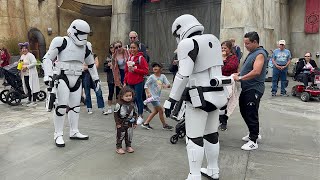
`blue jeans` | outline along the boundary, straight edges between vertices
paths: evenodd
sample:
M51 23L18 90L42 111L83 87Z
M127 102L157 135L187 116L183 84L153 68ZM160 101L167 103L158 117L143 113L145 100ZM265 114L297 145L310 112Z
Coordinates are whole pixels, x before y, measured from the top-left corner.
M138 115L142 115L143 113L143 105L142 94L144 90L144 86L143 88L144 82L139 83L134 85L127 85L135 91L135 101L137 105L138 109Z
M281 80L281 94L286 94L286 90L285 89L287 85L287 78L286 80L288 68L286 68L282 70L277 69L274 65L273 69L272 84L272 91L270 91L274 94L278 93L277 92L278 86L278 81Z
M85 93L86 99L85 97L86 103L87 108L92 108L91 93L90 94L91 88L94 89L94 83L89 73L84 73L83 80L83 85ZM98 108L104 108L105 106L101 88L96 92L95 93L96 95Z
M123 85L125 74L125 70L123 69L119 69L120 75L120 80Z

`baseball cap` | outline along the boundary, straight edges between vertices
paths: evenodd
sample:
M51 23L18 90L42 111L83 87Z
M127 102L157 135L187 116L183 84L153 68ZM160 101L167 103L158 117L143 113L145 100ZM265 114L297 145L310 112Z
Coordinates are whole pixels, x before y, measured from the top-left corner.
M279 45L282 45L280 44L285 45L286 45L286 44L285 40L279 40Z
M158 67L162 68L163 67L160 63L154 62L153 62L151 66L154 67L158 66Z

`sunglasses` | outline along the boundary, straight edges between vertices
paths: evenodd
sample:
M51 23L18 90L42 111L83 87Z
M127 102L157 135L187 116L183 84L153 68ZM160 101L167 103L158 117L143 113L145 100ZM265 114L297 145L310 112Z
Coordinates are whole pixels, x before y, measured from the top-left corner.
M122 47L123 46L115 46L115 49L118 49Z
M137 37L128 37L131 39L135 39Z
M304 56L307 57L311 57L309 56Z

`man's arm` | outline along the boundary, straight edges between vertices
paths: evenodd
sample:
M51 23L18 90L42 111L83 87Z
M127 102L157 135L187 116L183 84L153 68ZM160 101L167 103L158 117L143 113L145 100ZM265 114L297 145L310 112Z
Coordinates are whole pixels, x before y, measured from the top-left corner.
M264 56L261 54L259 54L256 58L253 65L253 70L251 71L247 74L243 76L242 76L241 80L249 80L254 78L260 75L262 71L263 66L265 62L264 61ZM238 81L239 79L239 77L235 77L235 80Z

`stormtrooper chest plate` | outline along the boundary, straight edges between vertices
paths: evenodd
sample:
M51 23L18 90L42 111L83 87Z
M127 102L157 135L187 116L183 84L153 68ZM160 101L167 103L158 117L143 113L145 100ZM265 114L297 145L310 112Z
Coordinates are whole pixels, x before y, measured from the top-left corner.
M58 55L58 60L63 62L66 61L78 61L82 63L84 62L86 50L86 46L79 46L75 45L69 37L65 37L65 38L67 41L67 45L65 49L61 51Z

